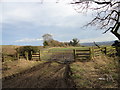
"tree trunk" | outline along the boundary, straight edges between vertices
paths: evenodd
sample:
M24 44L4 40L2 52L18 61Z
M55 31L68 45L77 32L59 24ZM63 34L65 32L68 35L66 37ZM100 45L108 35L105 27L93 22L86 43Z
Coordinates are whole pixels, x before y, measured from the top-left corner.
M120 22L118 22L111 31L120 41L120 33L118 33L118 32L120 28Z
M115 32L111 32L117 37L120 41L120 34L119 34Z

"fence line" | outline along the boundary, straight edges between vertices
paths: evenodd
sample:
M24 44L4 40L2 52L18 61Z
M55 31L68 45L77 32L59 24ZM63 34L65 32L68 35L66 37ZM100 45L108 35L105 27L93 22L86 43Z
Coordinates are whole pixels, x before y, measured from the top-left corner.
M28 52L25 52L25 54L24 58L26 58L26 60L29 60L31 56L31 60L41 60L42 58L40 57L47 57L45 56L49 57L52 56L52 58L54 58L58 59L62 57L61 53L62 54L65 56L65 52L67 57L67 52L69 54L70 52L73 56L74 61L75 60L80 59L84 60L82 59L89 59L90 60L97 56L100 56L103 52L105 55L109 55L117 53L116 52L116 48L114 47L103 47L99 48L93 47L89 47L91 48L87 48L77 49L63 51L65 50L62 51L60 50L54 51L56 50L50 51L46 51L48 52L44 51L44 52L39 50L39 52L35 53L34 54L31 50L31 55L28 55ZM17 54L17 58L18 60L22 58L24 56L21 56L18 52ZM56 53L56 55L58 56L54 57ZM47 54L44 54L45 53Z
M93 48L94 57L95 56L99 56L104 53L106 55L110 55L114 54L115 56L116 52L116 48L111 46L112 47L105 47L97 48Z
M74 58L75 60L82 59L87 59L91 60L93 58L97 56L99 56L104 53L105 55L109 55L114 54L115 56L116 52L116 48L114 47L101 47L103 48L90 47L89 49L79 50L74 50L76 49L73 50L74 54L73 52Z

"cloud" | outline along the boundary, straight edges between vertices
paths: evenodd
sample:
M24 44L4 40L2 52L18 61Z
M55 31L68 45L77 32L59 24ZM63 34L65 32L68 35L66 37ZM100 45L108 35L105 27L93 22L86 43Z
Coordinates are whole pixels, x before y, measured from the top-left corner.
M91 27L86 29L88 29L88 31L82 30L83 29L79 28L88 22L92 19L91 14L91 10L86 16L85 14L77 13L70 4L61 3L63 0L60 0L60 3L55 4L57 3L51 3L51 1L55 1L56 2L58 0L44 0L46 3L41 4L36 2L31 2L33 3L29 2L34 0L11 0L6 0L6 2L5 3L1 3L3 4L2 8L3 12L0 12L0 17L2 17L2 21L3 29L4 29L2 33L3 38L3 42L7 43L8 44L12 42L18 42L19 45L20 44L24 44L24 42L33 42L29 44L38 44L37 40L38 41L40 41L43 39L38 39L39 36L41 36L46 33L52 33L55 38L55 40L62 41L69 41L73 38L77 38L80 39L80 42L98 41L107 40L113 40L116 38L110 35L100 36L102 32L95 31L91 31L93 30ZM24 3L24 1L29 1L26 3ZM12 3L8 3L11 1L12 1ZM68 1L69 0L65 0L66 1ZM18 44L17 43L13 43L16 44ZM24 38L27 37L29 38ZM98 37L100 38L95 38Z
M1 0L1 2L43 2L44 1L44 3L47 2L52 2L56 3L57 1L58 0ZM61 0L58 2L62 2L66 3L71 1L73 0Z
M26 38L24 39L14 41L17 42L31 42L42 41L44 39L32 39Z
M1 2L41 2L43 0L1 0Z
M5 3L3 7L4 7L3 10L4 10L3 14L4 18L3 16L3 22L6 23L19 24L19 22L27 22L35 24L33 25L42 26L49 26L66 27L79 27L83 25L83 24L87 24L85 22L89 21L90 17L91 19L90 15L87 19L85 15L77 13L73 8L71 5L62 4L62 3L57 4L53 3L46 3L42 4L32 3ZM83 19L84 17L84 21ZM83 22L80 22L81 21Z

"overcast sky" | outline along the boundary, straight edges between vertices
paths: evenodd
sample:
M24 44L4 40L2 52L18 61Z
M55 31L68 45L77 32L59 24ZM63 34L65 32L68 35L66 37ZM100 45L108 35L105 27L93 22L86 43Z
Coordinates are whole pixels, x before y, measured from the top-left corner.
M109 32L105 34L101 34L105 31L103 30L97 30L93 27L83 28L81 27L86 24L92 20L94 15L93 13L93 16L91 11L90 11L86 14L81 13L77 13L73 8L74 7L66 2L68 1L61 3L54 3L58 0L45 0L45 1L42 5L40 1L41 0L1 0L0 6L2 6L0 10L0 29L2 25L2 44L5 45L42 45L43 41L42 40L42 35L46 34L47 33L52 34L54 39L60 41L65 41L63 42L69 41L74 38L78 38L79 39L81 43L86 42L103 41L107 41L116 40L117 38Z

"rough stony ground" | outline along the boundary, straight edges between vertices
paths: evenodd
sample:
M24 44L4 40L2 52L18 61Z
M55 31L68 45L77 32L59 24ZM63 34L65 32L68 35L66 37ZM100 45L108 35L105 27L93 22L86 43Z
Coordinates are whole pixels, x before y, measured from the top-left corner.
M19 76L11 78L11 79L4 80L3 83L3 88L63 88L74 87L73 82L72 84L72 80L68 79L67 78L67 83L66 80L65 75L66 65L64 64L60 64L53 62L46 62L44 63L37 65L39 66L34 67L29 70L28 70L24 73Z

